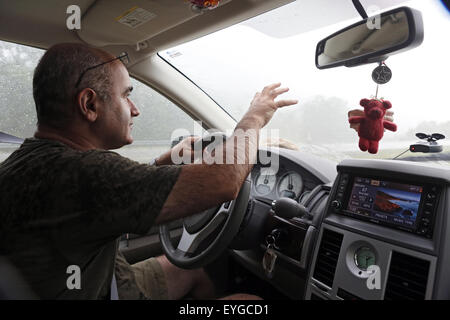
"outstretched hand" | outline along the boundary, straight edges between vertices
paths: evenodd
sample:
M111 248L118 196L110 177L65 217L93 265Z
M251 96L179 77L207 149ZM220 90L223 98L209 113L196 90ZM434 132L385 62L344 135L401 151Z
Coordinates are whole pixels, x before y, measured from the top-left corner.
M276 83L264 87L262 91L256 93L252 101L249 109L247 113L248 116L252 116L261 121L262 128L270 121L277 109L287 106L293 105L298 103L298 100L292 99L287 99L275 101L278 96L290 90L287 88L279 88L281 85L281 83Z

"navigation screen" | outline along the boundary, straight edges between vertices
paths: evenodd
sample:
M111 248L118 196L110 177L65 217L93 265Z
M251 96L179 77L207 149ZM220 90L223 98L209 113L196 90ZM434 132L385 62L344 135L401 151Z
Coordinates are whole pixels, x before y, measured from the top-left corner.
M389 224L399 225L410 229L414 228L419 208L423 187L406 184L396 183L385 181L359 177L355 177L350 197L348 203L347 210L355 214L379 221L383 221Z

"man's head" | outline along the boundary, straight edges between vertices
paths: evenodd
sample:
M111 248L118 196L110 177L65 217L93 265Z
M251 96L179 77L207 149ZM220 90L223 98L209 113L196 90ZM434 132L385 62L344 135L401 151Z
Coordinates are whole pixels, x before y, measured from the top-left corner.
M122 62L105 51L80 44L59 44L52 47L44 54L35 70L33 81L33 92L39 125L63 131L67 128L77 131L82 136L91 140L98 148L109 149L115 149L132 142L131 131L132 117L139 115L139 111L128 97L132 89L128 73ZM89 69L102 63L106 63L98 67Z

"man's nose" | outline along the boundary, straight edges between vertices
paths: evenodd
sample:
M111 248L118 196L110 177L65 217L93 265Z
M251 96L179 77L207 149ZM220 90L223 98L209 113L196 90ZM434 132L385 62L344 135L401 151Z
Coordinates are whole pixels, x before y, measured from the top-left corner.
M130 100L129 99L131 110L131 115L132 117L136 117L140 115L140 111L139 110L134 103Z

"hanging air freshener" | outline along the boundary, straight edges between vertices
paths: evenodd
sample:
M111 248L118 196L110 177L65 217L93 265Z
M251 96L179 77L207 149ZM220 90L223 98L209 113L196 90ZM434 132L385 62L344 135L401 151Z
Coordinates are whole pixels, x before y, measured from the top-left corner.
M215 8L219 5L220 0L189 0L192 5L191 6L192 10L198 12L206 10L211 10Z
M378 152L379 142L382 138L385 130L396 131L398 127L393 122L389 121L384 118L387 112L393 105L388 101L383 99L378 99L378 85L388 83L392 76L391 70L386 66L384 62L380 62L379 66L374 69L372 73L372 79L377 84L375 97L371 99L362 99L359 104L364 107L364 115L360 116L353 116L349 118L349 123L354 125L359 124L358 132L359 140L359 147L361 151L367 151L370 153L375 154Z

